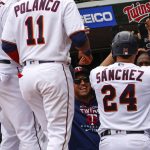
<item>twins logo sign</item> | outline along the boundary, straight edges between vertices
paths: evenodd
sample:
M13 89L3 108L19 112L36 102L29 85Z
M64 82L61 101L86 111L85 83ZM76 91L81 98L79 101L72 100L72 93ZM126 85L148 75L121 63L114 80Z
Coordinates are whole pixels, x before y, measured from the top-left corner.
M85 26L88 26L90 28L107 27L105 26L115 26L116 24L116 22L114 14L112 7L113 6L107 6L103 7L99 7L89 8L81 9L79 10Z
M127 15L128 17L129 23L134 22L140 23L143 19L149 16L150 12L150 2L144 3L146 4L140 4L138 1L135 5L133 4L130 5L125 7L123 10L123 13Z

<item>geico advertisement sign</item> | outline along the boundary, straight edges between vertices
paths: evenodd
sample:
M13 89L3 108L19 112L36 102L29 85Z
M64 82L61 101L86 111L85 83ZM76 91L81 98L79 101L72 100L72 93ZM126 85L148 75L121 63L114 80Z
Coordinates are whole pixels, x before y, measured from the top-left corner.
M100 13L90 14L86 14L82 16L82 18L85 24L86 23L90 23L101 22L108 21L112 21L113 19L111 12L103 12L105 13Z
M83 9L79 10L82 18L85 25L86 26L90 27L91 28L103 27L108 26L112 26L116 25L116 22L114 14L111 6L106 6L108 7L99 7L93 8Z

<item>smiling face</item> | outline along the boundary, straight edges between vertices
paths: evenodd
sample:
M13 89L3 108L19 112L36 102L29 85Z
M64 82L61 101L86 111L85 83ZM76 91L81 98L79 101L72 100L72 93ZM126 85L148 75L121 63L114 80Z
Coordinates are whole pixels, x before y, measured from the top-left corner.
M150 66L150 58L148 54L146 53L144 53L140 55L137 60L137 65L140 66Z
M89 97L91 90L91 86L89 81L89 77L88 77L83 74L81 74L75 77L77 78L74 79L74 83L75 95L78 99L84 99Z

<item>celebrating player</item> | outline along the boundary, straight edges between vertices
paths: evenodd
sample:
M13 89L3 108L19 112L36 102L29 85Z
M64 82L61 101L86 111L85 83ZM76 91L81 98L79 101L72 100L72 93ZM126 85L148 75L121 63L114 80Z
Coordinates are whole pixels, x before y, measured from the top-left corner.
M2 140L0 149L3 150L41 150L41 148L39 144L39 140L37 136L37 131L35 127L36 123L35 121L35 117L33 113L29 107L25 102L22 97L19 86L19 82L17 74L18 72L17 67L19 67L18 64L13 61L3 52L1 48L0 49L0 106L2 109L0 120L2 125ZM9 0L5 1L1 1L0 4L1 4L0 11L0 37L2 33L2 32L9 9L13 3L17 1L18 0Z
M3 32L2 39L3 39L2 44L3 49L14 61L19 62L20 57L20 62L24 67L22 72L23 76L20 80L20 85L23 97L25 98L37 117L40 124L49 141L48 142L47 150L68 150L68 142L70 137L74 108L74 95L73 82L69 67L70 60L69 51L72 41L77 49L80 51L81 58L79 64L90 64L92 60L92 57L89 43L82 20L74 0L58 0L52 1L48 0L42 1L44 0L21 0L12 7Z
M90 78L91 84L95 91L98 102L98 104L100 115L101 125L99 129L99 134L101 137L100 150L146 150L150 149L150 140L147 132L150 127L150 83L150 67L140 67L135 65L134 62L137 53L138 47L136 39L132 33L127 31L122 31L117 34L114 38L112 44L112 55L116 62L113 64L108 66L104 66L112 62L112 58L110 54L102 65L92 70L90 74Z

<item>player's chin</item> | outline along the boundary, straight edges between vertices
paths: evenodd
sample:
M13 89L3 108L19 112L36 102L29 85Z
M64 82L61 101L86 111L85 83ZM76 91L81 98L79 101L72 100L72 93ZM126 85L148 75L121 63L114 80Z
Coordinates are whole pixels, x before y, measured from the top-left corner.
M88 91L86 90L80 90L80 96L84 96L83 97L88 95Z

